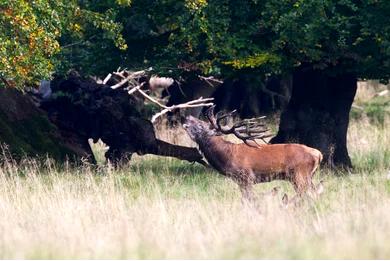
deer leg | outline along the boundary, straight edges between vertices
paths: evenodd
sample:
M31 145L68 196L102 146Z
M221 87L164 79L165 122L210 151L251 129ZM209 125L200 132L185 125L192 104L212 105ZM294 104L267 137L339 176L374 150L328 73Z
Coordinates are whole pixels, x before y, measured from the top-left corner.
M289 204L294 204L295 206L302 200L302 196L306 194L307 195L311 197L312 199L316 199L323 191L323 182L321 181L317 186L313 184L312 178L316 169L319 165L317 163L312 170L306 171L297 171L291 180L294 186L295 192L296 190L296 195L289 199L288 198L286 194L283 197L282 201L286 208ZM306 175L303 173L307 173Z
M292 175L291 181L293 185L296 192L296 193L290 200L287 195L288 194L284 194L282 201L283 205L287 208L290 204L293 204L293 206L297 206L302 199L302 196L306 193L307 193L310 188L312 183L311 180L310 176L304 175L304 173L309 173L307 172L301 171L297 170L299 171L295 171L293 177Z
M297 193L297 195L301 195L307 192L310 187L311 179L302 174L302 172L297 172L294 176L292 181L294 186L294 188Z
M242 201L252 202L255 200L255 196L253 190L254 180L254 174L247 170L238 170L238 171L231 173L230 176L238 185L242 195Z

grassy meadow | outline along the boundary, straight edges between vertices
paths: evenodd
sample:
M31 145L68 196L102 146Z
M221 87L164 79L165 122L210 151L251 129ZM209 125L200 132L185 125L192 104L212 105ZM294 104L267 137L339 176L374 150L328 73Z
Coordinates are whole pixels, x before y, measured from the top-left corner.
M322 169L316 173L316 182L324 180L325 191L317 201L305 201L300 207L284 209L281 205L282 193L293 195L292 186L286 182L275 182L256 185L256 191L259 196L259 209L241 203L241 197L236 185L229 180L202 166L172 159L148 156L136 157L128 164L117 169L109 165L102 165L96 168L86 164L79 167L59 166L50 161L26 160L18 165L10 160L3 161L0 172L0 258L27 258L34 259L47 258L108 258L112 259L127 258L226 258L267 258L271 259L314 258L370 258L390 259L390 119L386 116L379 123L367 116L361 108L372 100L371 93L362 89L356 98L357 110L352 118L348 136L348 145L355 169L348 173ZM275 186L281 186L281 192L276 196L260 196ZM185 137L183 133L175 139Z

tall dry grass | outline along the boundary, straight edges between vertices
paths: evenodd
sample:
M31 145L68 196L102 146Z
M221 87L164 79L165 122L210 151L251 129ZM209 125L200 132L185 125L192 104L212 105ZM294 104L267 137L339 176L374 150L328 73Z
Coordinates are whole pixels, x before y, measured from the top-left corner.
M241 203L239 191L232 182L201 166L188 164L171 159L152 157L136 157L129 165L119 169L108 166L93 167L86 165L78 167L59 166L49 161L43 162L28 160L20 164L5 160L0 168L0 258L236 258L390 258L390 181L387 177L390 167L390 125L377 126L367 121L361 120L352 122L348 136L348 145L356 169L337 177L327 170L321 170L316 176L316 180L325 179L325 193L316 201L307 201L297 208L285 209L280 205L282 195L260 197L260 193L279 185L284 193L293 194L291 186L284 182L275 182L255 186L259 197L259 209Z

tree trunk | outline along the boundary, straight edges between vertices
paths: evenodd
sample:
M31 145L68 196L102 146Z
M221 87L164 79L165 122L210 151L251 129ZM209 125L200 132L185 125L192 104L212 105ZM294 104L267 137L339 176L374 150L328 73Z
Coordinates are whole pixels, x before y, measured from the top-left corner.
M271 143L301 143L320 150L323 153L324 159L323 163L327 164L331 167L342 167L347 168L352 167L351 161L347 149L347 132L349 121L349 114L356 91L357 87L357 78L353 75L346 74L333 76L326 75L323 71L309 70L301 70L294 73L292 95L288 105L281 116L279 130L277 134L271 141Z
M67 160L78 162L84 157L88 157L92 162L94 159L91 152L90 147L84 142L86 141L70 135L70 139L63 136L62 130L50 123L47 113L41 109L37 108L32 97L19 91L14 88L4 87L0 87L0 148L4 154L0 156L0 161L9 159L3 157L6 155L18 161L26 157L33 157L44 158L49 157L59 161L63 161Z
M156 138L152 144L141 149L130 148L129 146L119 148L117 147L113 149L111 148L106 152L105 157L113 163L116 164L122 162L123 160L127 161L130 160L133 153L136 152L140 155L151 154L155 155L162 156L174 157L181 160L185 160L193 163L196 162L208 167L208 165L203 159L203 157L200 153L196 148L182 146L173 144L157 139Z
M148 153L162 156L166 156L173 157L191 162L197 162L205 166L209 165L203 160L203 156L199 153L198 149L194 148L186 147L173 144L157 139L156 140L157 146L153 148L146 151L144 152Z

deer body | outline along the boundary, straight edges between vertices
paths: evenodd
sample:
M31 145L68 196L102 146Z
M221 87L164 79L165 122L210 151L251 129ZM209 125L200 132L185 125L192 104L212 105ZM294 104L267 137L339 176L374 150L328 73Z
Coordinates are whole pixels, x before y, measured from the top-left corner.
M288 144L260 145L253 147L243 143L237 144L227 141L205 122L190 116L184 126L190 136L199 146L199 148L212 167L222 174L232 179L239 185L244 197L249 199L253 198L252 186L257 183L268 182L278 179L291 181L295 189L299 195L315 187L312 182L312 176L322 160L322 155L320 151L300 144Z

